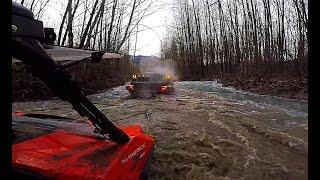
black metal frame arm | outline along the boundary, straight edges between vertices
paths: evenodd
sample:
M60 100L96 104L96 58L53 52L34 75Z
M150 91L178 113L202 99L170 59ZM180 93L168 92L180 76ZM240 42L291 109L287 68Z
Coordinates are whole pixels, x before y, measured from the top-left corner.
M34 75L38 77L43 81L60 97L64 100L69 101L72 105L74 109L78 111L81 116L86 116L93 124L97 128L101 134L108 134L109 138L113 141L119 144L125 143L129 141L129 136L117 127L106 117L103 114L92 102L88 100L82 91L81 87L73 80L68 72L64 68L64 67L58 64L47 54L45 50L40 43L36 39L28 37L13 37L12 42L12 56L20 60L31 67L31 71Z

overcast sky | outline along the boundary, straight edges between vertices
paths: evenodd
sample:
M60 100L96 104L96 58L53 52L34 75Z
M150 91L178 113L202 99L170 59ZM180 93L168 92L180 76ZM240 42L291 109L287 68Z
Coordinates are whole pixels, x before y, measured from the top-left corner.
M171 9L170 2L173 0L162 0L162 2L166 2L167 4L164 8L144 19L139 27L139 29L143 29L144 31L138 33L137 44L137 48L136 54L147 55L155 55L159 56L162 38L165 36L166 28L166 22L169 26L169 23L171 19ZM135 37L131 38L133 45L134 43ZM133 51L134 47L132 50Z
M166 22L169 26L172 14L171 9L171 5L172 0L152 0L155 6L162 4L166 4L163 8L151 15L142 20L139 26L139 30L144 30L138 33L137 41L136 55L153 55L160 56L161 39L165 36L166 28ZM46 8L44 16L40 20L44 21L44 27L55 27L56 34L57 33L61 17L60 13L62 12L61 8L61 4L57 3L58 4L51 4L50 7ZM134 52L135 36L134 34L130 39L132 46L130 52L133 55ZM63 0L60 1L63 3Z

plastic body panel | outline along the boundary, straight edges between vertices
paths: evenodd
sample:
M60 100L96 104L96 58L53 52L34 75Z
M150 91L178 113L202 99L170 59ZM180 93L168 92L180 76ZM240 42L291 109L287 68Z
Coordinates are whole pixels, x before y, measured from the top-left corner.
M137 179L142 171L151 153L154 142L153 138L147 135L143 134L142 130L140 126L129 126L121 129L130 136L130 140L127 144L119 145L111 141L103 140L99 140L95 137L78 135L63 131L58 131L29 140L13 145L12 152L12 162L13 168L29 172L34 172L48 178L63 179Z

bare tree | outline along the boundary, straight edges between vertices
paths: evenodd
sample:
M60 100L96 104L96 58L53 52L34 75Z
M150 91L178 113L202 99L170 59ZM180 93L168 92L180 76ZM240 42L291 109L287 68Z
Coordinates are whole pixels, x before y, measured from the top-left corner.
M87 39L89 28L91 27L91 23L94 15L95 13L96 8L98 4L98 0L95 0L95 2L90 15L88 23L80 40L79 48L83 48L86 38Z

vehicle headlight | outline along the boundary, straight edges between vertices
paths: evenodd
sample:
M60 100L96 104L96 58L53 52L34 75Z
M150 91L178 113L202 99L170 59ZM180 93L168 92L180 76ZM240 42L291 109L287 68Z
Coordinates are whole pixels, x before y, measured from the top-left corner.
M136 75L132 75L132 79L136 79L138 77Z
M165 78L166 79L170 79L170 75L166 75Z

